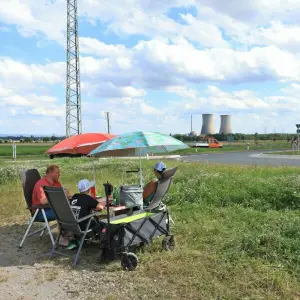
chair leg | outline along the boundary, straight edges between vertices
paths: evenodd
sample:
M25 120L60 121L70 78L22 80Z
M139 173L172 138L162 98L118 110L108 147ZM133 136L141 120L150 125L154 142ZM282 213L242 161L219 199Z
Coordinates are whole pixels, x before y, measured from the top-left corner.
M24 243L27 236L32 226L37 215L39 211L39 209L37 209L34 215L31 219L27 229L19 246L19 248L22 248L23 244Z
M59 230L59 233L56 238L51 250L50 254L50 258L53 258L55 251L57 243L58 242L61 235L61 230Z
M86 235L91 223L92 218L90 218L86 227L86 229L83 234L81 238L79 248L75 256L74 262L74 266L76 266L79 258L79 255L81 251L83 244L85 240Z
M47 228L52 244L53 246L55 242L54 241L53 235L50 228L49 223L46 216L44 209L41 210L44 218L45 224Z

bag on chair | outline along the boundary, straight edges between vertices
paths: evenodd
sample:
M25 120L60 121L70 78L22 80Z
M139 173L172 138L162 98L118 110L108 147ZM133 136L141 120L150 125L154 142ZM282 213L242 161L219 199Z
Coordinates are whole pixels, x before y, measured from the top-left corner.
M143 188L140 187L142 186L136 185L132 186L121 186L120 189L120 205L123 205L129 208L139 207L143 207Z

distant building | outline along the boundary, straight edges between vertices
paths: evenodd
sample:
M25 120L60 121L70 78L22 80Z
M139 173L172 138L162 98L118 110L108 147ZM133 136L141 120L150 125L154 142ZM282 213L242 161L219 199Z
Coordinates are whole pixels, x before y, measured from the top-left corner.
M232 133L231 120L231 115L221 115L221 124L219 133L222 134L230 134Z
M213 114L202 114L202 121L203 119L202 126L201 135L212 134L214 134L215 133L214 126Z

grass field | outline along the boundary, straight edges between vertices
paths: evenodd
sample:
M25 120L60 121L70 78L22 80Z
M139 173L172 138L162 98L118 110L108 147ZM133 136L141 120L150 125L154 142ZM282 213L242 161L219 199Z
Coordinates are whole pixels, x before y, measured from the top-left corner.
M222 143L224 144L223 148L219 149L215 149L199 148L197 150L193 148L177 151L171 154L177 154L184 155L198 153L219 153L229 151L247 151L247 143L249 142L250 146L250 150L274 150L289 149L290 145L287 141L275 141L277 142L269 141L260 141L256 144L252 141L245 141L245 143L237 142L230 144L226 142ZM30 158L34 159L49 158L44 152L54 145L51 142L46 144L17 144L17 160L22 160ZM6 144L0 144L0 159L4 159L8 160L12 158L12 145Z
M17 159L22 159L27 158L30 156L41 157L45 157L46 159L45 151L54 145L52 143L48 143L46 144L17 144ZM12 145L8 144L0 144L0 159L3 158L12 158Z
M169 207L175 224L172 228L176 238L177 247L174 252L161 252L159 244L155 243L143 253L139 253L140 263L137 270L126 277L126 284L132 286L132 297L139 300L146 294L148 299L300 299L300 293L300 183L300 169L284 167L232 166L215 165L214 168L199 163L187 164L167 160L168 167L179 166L171 188L165 200ZM20 222L26 213L20 182L18 176L20 169L30 167L36 167L43 173L46 166L46 161L15 165L7 164L0 169L0 228ZM98 193L103 193L102 183L108 181L115 185L137 183L136 175L132 174L124 176L124 170L136 167L138 162L121 160L102 161L96 161ZM53 160L61 166L61 180L65 187L76 190L76 183L80 178L92 178L92 165L90 160L83 158ZM143 161L145 183L153 177L151 169L153 162ZM107 266L110 273L121 277L123 273L116 267Z

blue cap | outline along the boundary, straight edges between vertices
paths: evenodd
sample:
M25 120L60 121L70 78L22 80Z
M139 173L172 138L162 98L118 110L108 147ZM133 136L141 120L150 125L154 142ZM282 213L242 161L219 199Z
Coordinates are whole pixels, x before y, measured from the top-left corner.
M166 169L166 165L162 162L157 162L153 167L154 169L160 172L161 172Z
M90 181L87 179L82 179L84 180L80 180L77 185L80 192L85 192L89 190L89 189L95 185L95 182L94 181Z

